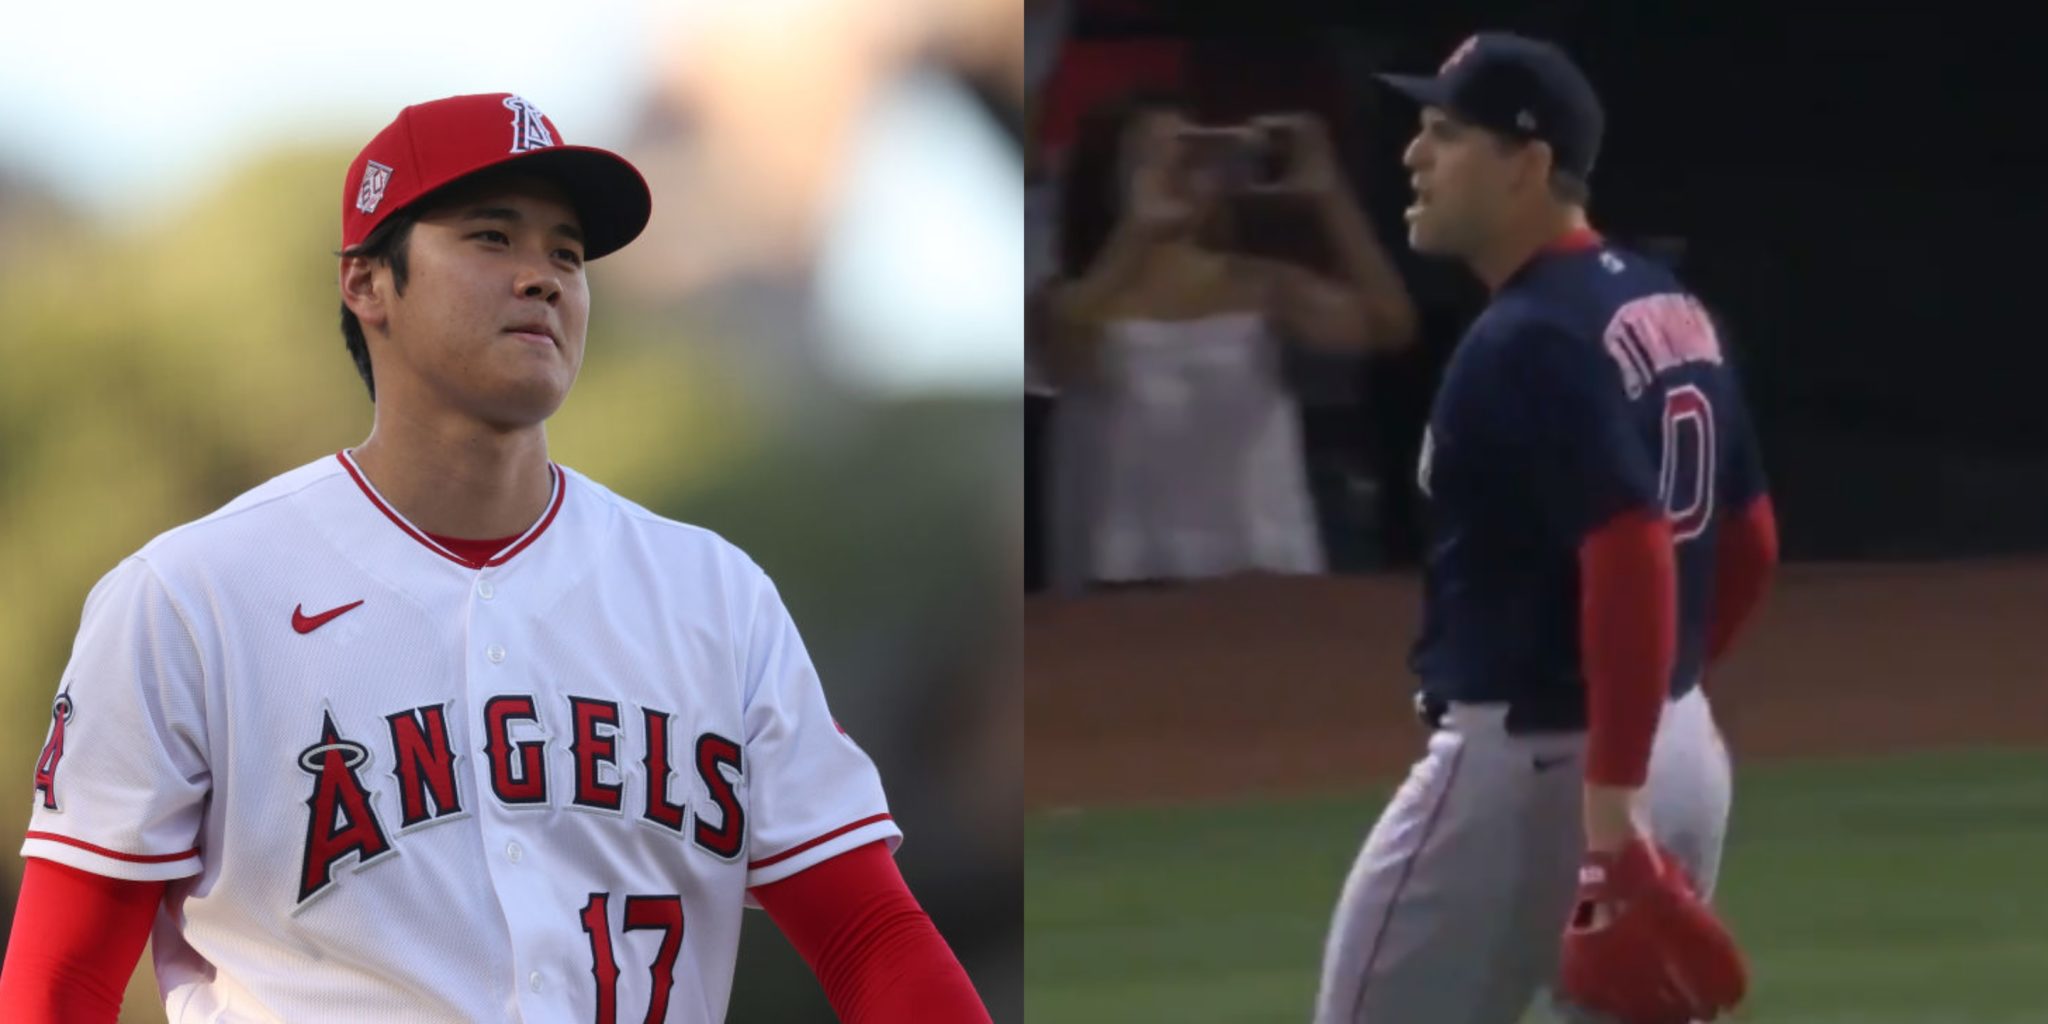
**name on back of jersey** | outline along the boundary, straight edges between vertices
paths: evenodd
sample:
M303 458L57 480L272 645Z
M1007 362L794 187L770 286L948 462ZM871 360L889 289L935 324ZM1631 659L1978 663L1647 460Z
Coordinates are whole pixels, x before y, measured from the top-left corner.
M1640 396L1656 376L1691 363L1719 365L1723 362L1722 347L1710 317L1694 297L1680 293L1662 293L1634 299L1620 306L1603 333L1604 349L1620 369L1627 395L1632 399Z

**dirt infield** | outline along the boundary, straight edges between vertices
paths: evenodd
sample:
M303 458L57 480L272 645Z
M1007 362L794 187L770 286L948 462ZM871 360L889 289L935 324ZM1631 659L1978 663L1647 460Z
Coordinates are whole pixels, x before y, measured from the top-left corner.
M1404 664L1419 610L1418 580L1407 575L1369 578L1250 578L1183 588L1026 602L1027 798L1031 808L1205 798L1347 787L1396 775L1419 753L1422 734L1409 709L1413 682ZM1755 629L1708 683L1734 754L1739 759L2048 742L2048 561L1960 564L1787 566Z

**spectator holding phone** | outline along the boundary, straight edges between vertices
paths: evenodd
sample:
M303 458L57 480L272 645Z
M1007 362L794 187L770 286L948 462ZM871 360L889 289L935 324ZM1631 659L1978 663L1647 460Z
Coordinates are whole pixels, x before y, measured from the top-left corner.
M1061 392L1056 439L1055 583L1064 586L1201 579L1247 571L1322 572L1324 560L1303 460L1298 410L1278 371L1283 343L1352 352L1392 351L1413 342L1415 313L1401 281L1337 166L1329 135L1321 120L1307 115L1268 117L1226 128L1200 127L1172 99L1140 96L1091 113L1081 125L1062 189L1060 277L1046 300L1052 325L1047 356ZM1233 242L1233 202L1252 194L1291 197L1313 209L1336 268L1330 273L1241 251Z

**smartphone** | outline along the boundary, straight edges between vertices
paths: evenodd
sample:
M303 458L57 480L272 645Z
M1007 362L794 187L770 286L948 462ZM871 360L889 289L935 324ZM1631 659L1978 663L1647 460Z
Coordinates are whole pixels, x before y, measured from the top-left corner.
M1250 128L1252 140L1250 150L1246 157L1249 164L1246 188L1252 190L1272 190L1284 186L1294 174L1299 146L1296 130L1288 126L1268 124Z
M1224 192L1272 191L1283 187L1293 170L1296 145L1293 132L1284 126L1237 126L1184 129L1179 135L1182 159L1186 169L1215 176Z
M1243 129L1230 127L1184 128L1178 135L1179 157L1183 172L1210 178L1224 191L1236 191L1247 170L1244 159L1248 143Z

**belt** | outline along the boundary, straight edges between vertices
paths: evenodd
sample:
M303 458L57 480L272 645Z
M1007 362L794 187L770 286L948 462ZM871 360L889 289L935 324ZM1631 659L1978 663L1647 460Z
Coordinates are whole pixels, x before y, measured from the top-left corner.
M1449 709L1449 702L1439 697L1418 691L1414 698L1415 710L1420 721L1425 728L1433 732L1441 729L1443 720Z
M1575 709L1541 707L1510 703L1505 729L1511 735L1555 733L1585 731L1584 712ZM1418 690L1413 698L1417 716L1423 727L1432 732L1441 729L1452 701Z

